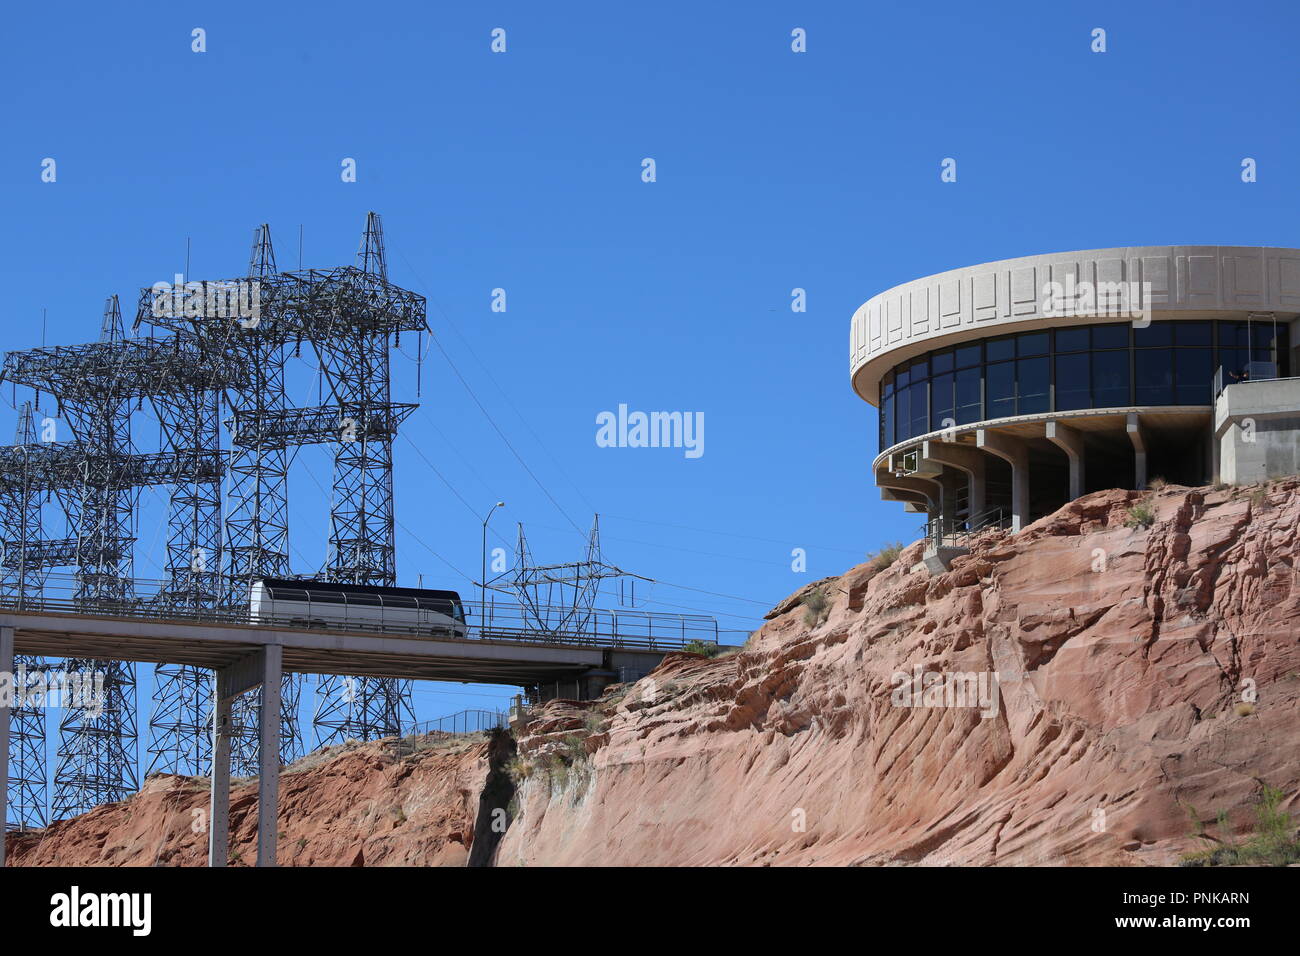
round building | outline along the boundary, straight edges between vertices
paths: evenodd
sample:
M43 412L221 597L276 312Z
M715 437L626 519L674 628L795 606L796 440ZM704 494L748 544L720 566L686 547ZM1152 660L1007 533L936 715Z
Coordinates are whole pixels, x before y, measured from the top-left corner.
M1300 249L1223 246L1153 246L1082 251L1010 259L944 272L898 285L869 299L852 317L850 349L852 388L879 411L878 450L872 468L882 496L928 516L932 527L949 532L997 522L1016 529L1087 492L1112 487L1143 488L1154 477L1191 486L1216 480L1250 482L1300 471L1300 330Z

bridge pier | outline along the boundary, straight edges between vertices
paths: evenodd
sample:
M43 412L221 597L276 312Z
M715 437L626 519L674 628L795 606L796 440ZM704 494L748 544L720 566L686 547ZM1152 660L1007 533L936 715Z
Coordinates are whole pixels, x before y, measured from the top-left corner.
M280 696L283 648L280 644L269 644L216 673L214 682L212 779L209 828L209 867L225 867L229 862L230 749L232 704L237 695L261 685L262 697L260 712L258 829L257 863L259 867L276 865L278 826L278 802L280 763L281 705Z
M7 812L8 786L8 767L10 736L11 701L0 699L0 869L6 865ZM9 674L11 686L14 672L14 628L8 626L0 627L0 674ZM13 693L17 693L17 688L13 688Z

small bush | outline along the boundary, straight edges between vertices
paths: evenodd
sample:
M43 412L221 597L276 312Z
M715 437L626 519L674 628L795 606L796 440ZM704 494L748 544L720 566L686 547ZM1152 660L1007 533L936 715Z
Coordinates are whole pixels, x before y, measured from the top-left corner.
M512 782L517 786L530 777L534 770L533 764L528 760L520 756L514 756L506 763L505 770Z
M1279 808L1284 794L1280 789L1264 785L1255 807L1256 826L1252 837L1244 843L1237 844L1225 810L1218 814L1216 823L1219 830L1219 845L1184 855L1180 863L1185 866L1227 866L1250 865L1287 866L1300 862L1300 841L1297 836L1295 824L1288 813ZM1201 828L1194 836L1210 841Z
M802 603L805 608L803 619L805 624L812 629L824 622L829 615L830 601L822 588L818 587L811 591L802 598Z
M577 735L571 735L564 738L564 745L568 759L570 765L582 763L586 761L588 757L584 738Z
M1262 507L1267 501L1268 492L1267 488L1261 485L1253 489L1250 494L1249 499L1251 506L1257 509Z
M683 651L702 655L708 657L716 656L719 652L719 646L715 643L695 639L682 646Z
M881 571L885 570L895 563L905 546L900 542L892 542L884 545L870 557L871 562Z
M1237 716L1249 716L1255 712L1255 708L1253 704L1244 702L1240 702L1235 706L1234 711Z
M1158 493L1164 490L1168 486L1166 481L1163 477L1157 476L1151 479L1148 483L1148 490L1154 493Z
M1125 526L1131 528L1149 528L1154 522L1156 517L1153 509L1146 502L1138 502L1128 509L1125 521Z

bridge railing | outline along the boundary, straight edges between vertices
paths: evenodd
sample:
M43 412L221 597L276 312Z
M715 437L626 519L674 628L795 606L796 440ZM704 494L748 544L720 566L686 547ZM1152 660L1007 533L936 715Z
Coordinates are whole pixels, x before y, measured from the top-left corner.
M576 609L572 607L525 606L506 601L464 602L465 623L454 623L444 617L441 624L415 619L408 608L389 608L374 604L316 604L284 611L252 613L248 607L197 607L186 604L188 592L176 592L168 582L152 579L48 573L40 591L0 586L0 611L72 613L97 616L327 630L414 637L433 640L481 640L594 646L646 650L669 650L695 643L718 644L719 631L716 619L703 615L688 615L630 609ZM212 575L209 603L214 603L221 592L219 577Z
M509 723L509 716L505 712L477 709L468 709L436 719L414 723L404 728L394 747L399 758L427 749L439 740L451 735L481 732L495 728L506 728Z

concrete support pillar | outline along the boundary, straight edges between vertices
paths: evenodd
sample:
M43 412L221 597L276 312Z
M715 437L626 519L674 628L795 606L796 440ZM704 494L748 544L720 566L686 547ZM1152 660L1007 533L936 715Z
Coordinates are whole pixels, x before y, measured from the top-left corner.
M278 815L278 797L280 766L282 649L281 645L268 645L260 655L262 659L259 770L258 837L257 867L276 866L277 857Z
M255 687L262 685L259 751L258 866L276 866L278 823L279 752L281 728L281 680L283 648L279 645L267 645L215 673L213 717L213 753L209 832L209 866L226 867L229 854L230 756L232 703L238 695Z
M965 473L968 486L968 507L972 517L986 510L986 460L983 453L974 448L950 442L936 441L925 441L922 447L922 457L925 461L954 468Z
M1135 451L1135 489L1140 490L1145 490L1148 482L1147 459L1147 442L1138 412L1129 412L1127 416L1126 429Z
M1050 421L1045 424L1046 437L1065 452L1069 460L1069 499L1073 500L1082 496L1085 483L1085 454L1082 434L1076 429L1058 421Z
M1028 447L1023 440L981 428L976 431L977 446L1007 461L1011 465L1012 503L1012 531L1019 531L1030 522L1029 497L1029 474Z
M6 865L7 806L8 794L8 765L10 746L10 731L11 709L8 701L0 700L0 869ZM14 629L10 627L0 627L0 673L12 676L14 672Z
M214 678L212 772L209 818L209 867L223 867L227 866L229 851L229 821L232 705L235 694L230 693L230 673L228 669L216 672Z

